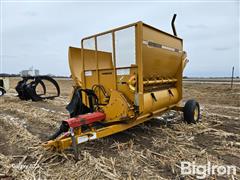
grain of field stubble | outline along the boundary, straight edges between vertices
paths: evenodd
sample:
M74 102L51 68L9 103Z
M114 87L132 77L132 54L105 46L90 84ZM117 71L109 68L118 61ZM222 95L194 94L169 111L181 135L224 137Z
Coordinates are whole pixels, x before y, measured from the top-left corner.
M101 139L96 140L79 145L81 155L81 159L75 163L71 150L60 153L48 151L41 147L41 143L58 128L61 121L67 118L67 112L64 107L68 104L71 91L72 81L63 79L57 80L61 89L61 96L52 100L47 100L40 102L22 101L17 98L14 88L19 79L11 78L10 82L11 88L7 94L0 98L0 178L11 179L32 179L36 178L59 179L103 179L176 179L180 178L180 162L184 160L187 161L195 161L203 164L209 161L217 165L226 164L237 166L237 178L239 178L240 156L240 85L235 85L232 90L228 84L194 83L185 83L183 91L184 96L184 100L191 99L195 99L200 103L202 116L201 123L190 125L185 124L181 121L182 117L181 113L171 112L163 115L163 120L152 120L123 132ZM186 179L195 179L194 176L187 176ZM170 118L173 120L169 122L165 121ZM170 116L172 114L176 115L174 117Z

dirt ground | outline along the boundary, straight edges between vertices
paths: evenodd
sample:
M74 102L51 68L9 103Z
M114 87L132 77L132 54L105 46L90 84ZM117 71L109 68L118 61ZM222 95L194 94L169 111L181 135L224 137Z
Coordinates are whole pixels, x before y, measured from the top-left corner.
M182 122L182 113L171 112L163 115L162 119L155 119L120 133L104 138L96 140L79 145L81 155L81 159L76 163L71 150L60 153L45 150L41 145L47 138L51 134L59 127L61 121L67 118L67 112L65 108L69 101L69 96L71 93L71 86L72 82L69 80L58 80L61 90L61 96L52 100L47 100L40 102L22 101L16 97L15 87L18 79L11 79L10 83L11 87L7 94L0 98L0 179L116 179L196 179L196 176L181 176L180 171L180 165L181 161L194 161L198 164L206 164L209 160L212 164L219 165L233 165L237 167L237 175L218 177L212 175L207 178L212 179L240 179L240 85L235 85L233 89L228 85L205 83L184 83L184 102L188 99L195 99L201 104L201 122L197 124L189 125ZM174 117L169 117L169 114L174 114Z

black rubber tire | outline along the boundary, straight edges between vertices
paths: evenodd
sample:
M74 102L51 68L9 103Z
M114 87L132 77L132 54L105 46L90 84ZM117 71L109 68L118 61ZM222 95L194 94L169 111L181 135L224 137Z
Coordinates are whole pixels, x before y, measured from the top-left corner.
M188 100L185 104L183 111L184 115L184 121L185 121L190 124L193 123L197 123L199 121L200 117L200 107L198 102L194 100ZM196 107L198 111L196 112L198 112L197 116L194 116L195 112L195 111Z
M6 92L3 88L0 88L0 96L3 96Z

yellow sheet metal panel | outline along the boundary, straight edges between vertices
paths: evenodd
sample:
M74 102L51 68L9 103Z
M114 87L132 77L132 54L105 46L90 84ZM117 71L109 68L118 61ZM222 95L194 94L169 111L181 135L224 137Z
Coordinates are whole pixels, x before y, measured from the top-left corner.
M96 70L97 68L97 62L95 56L95 51L93 50L83 49L83 53L84 65L84 70Z
M112 53L100 51L97 51L98 64L98 68L101 69L113 69L112 54Z
M72 78L75 83L76 86L82 86L82 78L83 72L81 56L81 49L79 48L69 47L68 55L69 57L69 64Z
M123 93L133 104L134 101L134 92L130 91L130 90L127 84L119 84L117 85L118 91L119 91Z
M97 68L98 67L98 69L112 69L113 67L112 57L112 53L100 51L97 51L98 66L97 65L97 62L95 54L96 52L95 50L85 49L83 49L84 67L85 70L96 70Z
M121 92L133 103L134 101L134 93L136 92L131 91L129 87L128 82L129 80L132 76L137 74L137 67L134 65L130 66L132 67L127 68L123 68L117 69L117 90Z
M161 32L151 28L147 26L143 26L143 43L142 47L143 59L143 78L146 79L154 78L158 77L163 78L171 78L175 77L181 63L182 49L182 41L179 39L173 37Z
M94 84L97 84L97 71L95 70L86 70L85 72L84 70L86 83L85 85L87 89L91 89Z
M157 29L145 24L143 24L143 40L149 40L166 46L179 49L179 50L183 50L182 41L183 40L179 38L162 31L158 30Z
M134 113L132 108L133 108L129 101L121 92L115 90L111 92L110 100L108 104L107 105L103 107L103 110L106 115L106 117L105 122L109 123L110 122L123 121L130 120L131 117L134 117Z
M154 92L144 93L144 110L143 114L145 114L153 112L157 110L162 109L162 108L171 106L175 104L179 101L179 94L176 88L172 88L170 89L162 90Z
M110 94L110 93L114 88L115 90L115 83L114 74L114 70L99 70L99 79L100 83L105 89L108 94L109 96ZM106 104L106 102L104 102L105 98L103 94L101 93L103 92L99 93L98 94L100 103L102 104Z
M176 52L170 52L167 50L155 48L151 48L147 46L143 46L143 78L145 79L149 79L158 77L163 78L163 77L168 78L174 78L180 65L181 61L181 54Z
M104 88L108 91L113 90L115 86L114 77L114 73L113 71L115 70L111 69L106 69L104 70L100 70L99 72L100 76L99 74L100 80L100 84L104 86Z

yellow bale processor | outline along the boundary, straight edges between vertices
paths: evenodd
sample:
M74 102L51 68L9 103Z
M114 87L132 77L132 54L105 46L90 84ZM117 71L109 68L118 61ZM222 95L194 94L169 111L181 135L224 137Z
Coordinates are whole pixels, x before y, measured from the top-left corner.
M60 151L72 146L77 159L77 145L84 142L100 138L123 131L153 118L168 110L178 110L183 111L184 119L187 123L196 123L199 119L199 105L196 101L192 100L187 101L184 106L181 105L182 95L182 78L184 68L188 60L186 53L183 49L183 40L177 36L174 25L175 15L172 21L172 25L174 36L142 22L138 22L81 39L81 48L69 47L69 63L71 72L71 76L74 82L74 89L72 99L67 108L70 114L70 118L62 122L58 131L49 138L49 141L44 144L45 147L49 147Z

